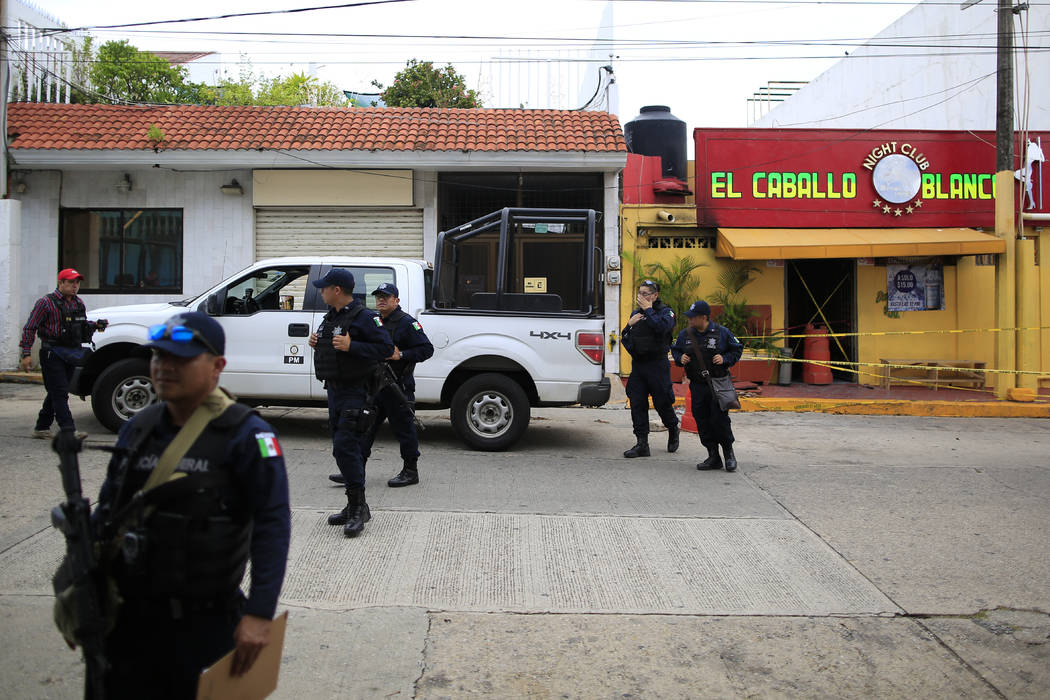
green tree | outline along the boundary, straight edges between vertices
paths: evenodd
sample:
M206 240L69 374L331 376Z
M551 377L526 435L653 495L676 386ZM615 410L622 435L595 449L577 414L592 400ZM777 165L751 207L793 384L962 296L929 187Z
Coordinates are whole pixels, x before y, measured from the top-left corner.
M348 102L343 92L330 82L320 82L315 78L301 73L283 77L266 78L255 75L248 61L242 61L238 80L225 79L215 86L206 87L202 90L204 101L210 104L227 105L297 106L301 105L324 106L345 106Z
M105 99L153 103L194 103L200 100L200 86L187 82L187 70L180 66L173 66L166 60L148 52L139 50L126 40L106 42L100 46L89 71L90 87L97 95L85 94L85 101L100 101Z
M421 62L411 58L407 63L405 68L397 73L392 84L386 88L379 82L373 80L372 84L383 91L381 95L383 102L390 107L459 108L477 108L483 106L476 91L467 89L464 77L455 71L451 63L442 69L435 69L433 62Z

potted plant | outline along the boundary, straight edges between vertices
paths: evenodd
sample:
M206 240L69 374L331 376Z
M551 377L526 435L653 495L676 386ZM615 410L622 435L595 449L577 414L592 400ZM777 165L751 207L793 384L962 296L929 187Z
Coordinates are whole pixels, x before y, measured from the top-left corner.
M713 320L729 329L745 345L741 359L730 370L735 380L766 383L772 380L778 354L775 341L780 331L770 332L764 315L758 312L758 308L749 304L741 292L761 270L757 267L745 262L732 262L716 276L721 288L710 296Z

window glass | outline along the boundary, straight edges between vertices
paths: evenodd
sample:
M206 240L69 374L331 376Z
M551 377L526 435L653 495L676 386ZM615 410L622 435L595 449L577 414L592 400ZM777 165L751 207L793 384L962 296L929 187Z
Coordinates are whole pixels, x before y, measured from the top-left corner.
M223 307L223 314L230 315L253 314L260 311L279 311L302 310L304 306L304 299L309 272L309 266L290 266L258 270L227 287Z
M73 267L86 276L81 291L133 292L138 293L158 292L165 293L182 292L183 214L181 209L62 209L61 214L60 243L60 268Z

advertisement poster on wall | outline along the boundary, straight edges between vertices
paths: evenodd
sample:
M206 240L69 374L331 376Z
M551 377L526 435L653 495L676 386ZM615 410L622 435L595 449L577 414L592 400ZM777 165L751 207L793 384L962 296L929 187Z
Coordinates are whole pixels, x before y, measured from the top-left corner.
M924 260L890 262L886 265L887 278L888 311L909 311L944 310L943 277L943 266L940 260Z

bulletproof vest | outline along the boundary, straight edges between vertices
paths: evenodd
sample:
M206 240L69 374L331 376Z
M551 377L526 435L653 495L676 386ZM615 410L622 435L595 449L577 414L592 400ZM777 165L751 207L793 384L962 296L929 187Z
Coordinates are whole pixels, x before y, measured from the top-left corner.
M651 324L644 320L630 326L632 343L630 353L634 359L652 359L660 357L665 357L670 345L670 333L659 333ZM653 310L658 312L666 306L658 299L653 306Z
M695 348L701 355L711 377L720 377L728 374L728 368L724 365L716 365L713 361L714 355L723 353L725 349L719 347L721 334L717 325L711 322L703 333L692 328L686 336L692 340L694 333L700 345ZM698 364L694 362L686 364L687 376L692 380L702 380L701 370Z
M364 309L364 305L357 302L338 311L330 310L325 316L317 332L318 338L314 353L314 367L317 380L333 380L343 383L362 382L374 372L377 362L352 356L347 352L337 351L332 345L334 335L342 335L344 331L349 331L351 343L358 338L351 324Z
M125 522L127 533L140 539L134 548L138 554L129 557L127 546L115 571L122 594L140 597L166 597L202 600L226 599L234 594L244 576L250 548L252 520L244 499L233 480L232 465L223 462L229 445L240 425L255 412L242 404L233 404L220 416L210 422L175 468L184 475L144 493L143 507L133 511ZM141 489L170 441L154 434L165 409L161 402L145 409L132 427L129 444L142 443L128 458L117 504L117 509Z
M53 301L59 317L59 335L55 338L46 337L42 330L39 333L42 340L54 345L70 347L80 347L83 343L90 342L92 333L88 325L86 314L86 308L79 298L74 297L73 308L68 307L61 293L53 292L47 296Z
M384 327L389 333L397 346L396 332L405 318L412 319L404 311L398 308L386 318L381 320ZM415 364L403 359L401 360L389 360L387 361L397 377L401 380L403 386L406 373L410 379Z

